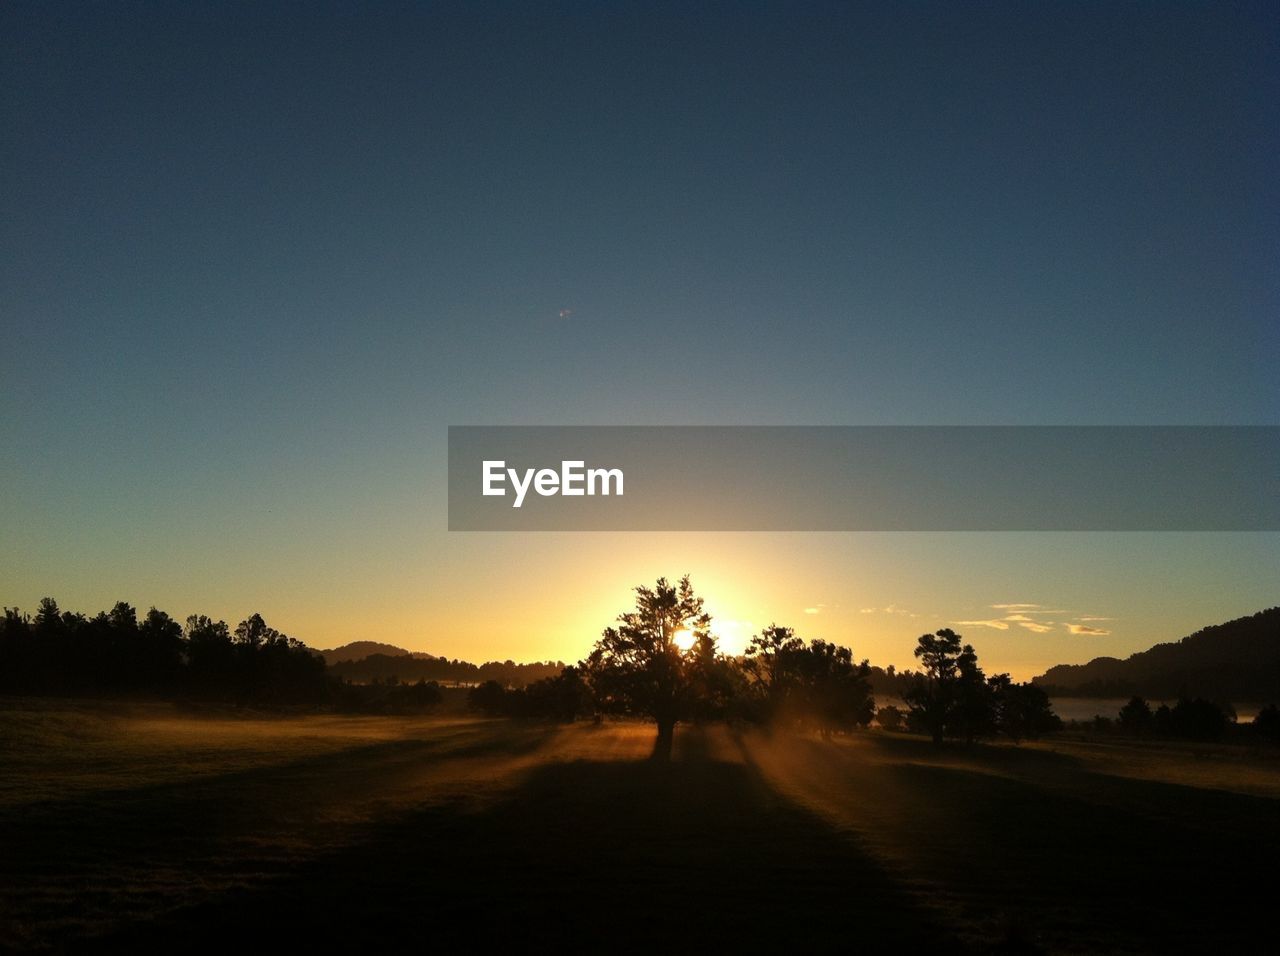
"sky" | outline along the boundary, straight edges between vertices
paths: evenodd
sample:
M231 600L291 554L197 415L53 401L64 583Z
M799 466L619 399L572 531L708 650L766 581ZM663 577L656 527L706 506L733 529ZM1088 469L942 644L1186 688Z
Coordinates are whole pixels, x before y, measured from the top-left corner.
M446 531L446 427L467 424L1280 424L1280 169L1280 10L1268 3L552 4L133 4L12 2L0 9L0 327L0 603L32 610L44 594L89 614L117 601L238 621L252 612L316 647L369 638L464 659L578 659L640 584L688 572L720 620L727 649L772 620L847 645L877 663L909 664L917 634L952 625L975 644L987 668L1026 677L1051 664L1131 652L1279 602L1280 534L472 534Z

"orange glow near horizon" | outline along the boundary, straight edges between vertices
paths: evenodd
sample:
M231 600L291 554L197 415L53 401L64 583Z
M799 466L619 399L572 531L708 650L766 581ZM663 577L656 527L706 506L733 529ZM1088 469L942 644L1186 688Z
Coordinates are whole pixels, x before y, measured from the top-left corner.
M951 626L976 648L985 671L1027 679L1056 664L1127 655L1273 604L1277 535L1168 535L1039 534L880 534L836 535L637 533L622 535L545 534L450 537L424 558L418 537L401 551L359 552L363 577L351 575L351 550L315 547L306 562L271 563L277 555L208 566L208 576L195 581L180 561L167 561L147 575L122 562L93 562L55 576L39 563L21 567L11 579L8 603L32 612L43 595L55 597L63 609L93 614L123 599L144 611L153 605L181 621L194 612L235 624L256 611L271 625L319 650L366 639L462 661L580 661L619 614L634 609L634 587L689 573L721 654L739 656L751 638L772 623L795 628L797 637L835 642L880 666L915 667L913 652L919 634ZM1072 625L1106 632L1072 633Z

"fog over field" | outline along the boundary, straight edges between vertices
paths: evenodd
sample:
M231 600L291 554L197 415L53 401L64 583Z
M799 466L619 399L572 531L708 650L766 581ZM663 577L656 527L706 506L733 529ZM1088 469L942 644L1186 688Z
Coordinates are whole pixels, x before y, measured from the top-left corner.
M4 899L2 947L86 950L216 944L287 929L292 944L374 946L416 939L439 947L518 937L531 947L619 937L621 950L677 940L674 950L730 945L751 951L804 934L809 947L982 952L994 945L1033 944L1043 951L1145 951L1258 938L1269 912L1264 881L1221 879L1220 860L1230 860L1232 873L1264 872L1280 835L1280 760L1225 747L1153 749L1077 742L936 750L923 738L872 731L833 740L716 726L680 728L670 763L651 760L653 726L637 722L559 725L467 718L237 717L194 714L163 704L41 703L8 699L0 710L0 735L13 743L0 757L0 898Z

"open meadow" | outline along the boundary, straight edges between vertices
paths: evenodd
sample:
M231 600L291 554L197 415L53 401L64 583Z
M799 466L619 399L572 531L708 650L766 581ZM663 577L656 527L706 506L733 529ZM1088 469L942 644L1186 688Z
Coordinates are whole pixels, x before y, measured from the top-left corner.
M507 946L676 951L1161 952L1252 946L1269 936L1280 821L1280 761L1272 754L1231 748L1056 741L1024 746L933 747L925 738L868 731L830 740L681 725L670 762L651 760L653 725L622 723L552 725L450 715L424 718L199 714L164 704L0 699L0 949L76 951L259 947L278 939L298 948Z

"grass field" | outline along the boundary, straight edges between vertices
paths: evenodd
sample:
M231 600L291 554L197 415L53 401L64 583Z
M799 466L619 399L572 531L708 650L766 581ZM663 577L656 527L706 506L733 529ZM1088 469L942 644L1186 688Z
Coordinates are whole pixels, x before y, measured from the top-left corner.
M0 699L0 949L149 951L224 948L396 949L499 945L526 950L658 951L1157 952L1263 948L1273 937L1274 866L1280 835L1280 760L1243 749L1062 743L935 749L924 739L871 732L833 741L683 726L670 764L649 761L653 728L627 723L557 727L469 718L250 717L185 713L171 706Z

